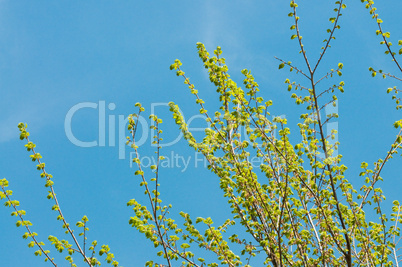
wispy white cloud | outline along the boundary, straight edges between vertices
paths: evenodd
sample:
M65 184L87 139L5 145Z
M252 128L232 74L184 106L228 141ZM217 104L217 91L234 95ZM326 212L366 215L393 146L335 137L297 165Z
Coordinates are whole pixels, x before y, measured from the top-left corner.
M250 47L250 42L247 38L253 30L252 28L243 27L244 22L242 18L244 12L251 14L260 8L255 2L247 2L247 10L243 10L238 7L243 5L242 1L237 1L236 8L232 10L226 6L217 5L215 1L204 1L204 10L205 14L200 24L202 41L206 46L210 53L218 46L222 46L223 56L227 59L227 63L232 75L236 74L241 70L245 68L250 69L255 76L260 76L260 79L270 79L267 76L269 69L276 68L277 63L274 57L274 52L264 50L263 55L259 51L254 48ZM259 39L254 42L261 42L264 38Z
M4 119L0 119L0 130L1 128L0 135L0 143L3 142L7 142L17 137L18 137L18 130L17 126L20 121L18 120L20 119L22 114L14 114Z
M0 118L0 143L8 142L19 137L19 131L17 127L18 123L23 122L28 124L30 131L34 130L37 131L47 124L52 123L52 120L59 111L57 103L60 103L61 100L57 100L50 102L41 102L41 100L33 98L31 103L24 101L18 104L8 104L3 106L0 110L0 114L2 114Z

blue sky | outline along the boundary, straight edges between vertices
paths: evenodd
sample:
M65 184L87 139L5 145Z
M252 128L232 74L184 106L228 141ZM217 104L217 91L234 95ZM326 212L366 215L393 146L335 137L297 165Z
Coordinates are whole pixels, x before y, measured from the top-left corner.
M124 266L142 266L146 260L157 258L153 245L127 223L133 211L125 205L132 197L146 203L134 168L130 168L129 149L124 152L125 159L119 159L119 115L126 116L134 111L134 104L141 101L148 115L152 104L174 101L188 118L197 114L198 108L183 82L169 68L176 58L180 59L186 72L211 110L217 106L216 94L198 57L195 44L202 41L211 52L220 45L233 79L240 85L243 78L239 71L245 68L250 69L261 89L261 97L273 100L272 115L287 115L293 138L298 139L298 114L304 112L304 108L295 106L283 82L287 78L306 83L301 75L278 70L276 56L305 69L295 40L290 40L292 20L286 16L290 12L289 1L100 1L2 1L0 3L0 124L1 178L8 178L15 198L19 200L40 240L46 241L48 234L66 238L51 209L52 203L46 199L47 191L19 136L17 125L21 121L27 123L33 141L42 155L48 171L54 176L55 188L66 218L72 225L84 215L89 216L90 240L95 239L110 246L118 261ZM380 68L400 76L375 34L376 25L360 1L346 1L348 7L341 18L341 30L335 33L336 38L320 66L319 73L324 74L340 62L344 64L343 77L329 81L327 85L345 80L345 93L339 96L338 138L341 143L339 153L343 155L343 163L348 166L348 179L359 184L359 166L362 161L372 162L384 156L397 133L391 125L401 117L386 89L397 84L396 80L371 78L368 67ZM165 168L161 170L162 200L173 205L171 216L177 219L180 211L188 212L194 217L211 217L219 224L229 217L216 177L200 166L194 167L194 151L182 140L162 150L165 155L178 155L184 158L193 157L188 168L184 172L182 167ZM11 209L1 208L0 213L0 261L2 266L46 266L42 258L36 257L21 236L26 231L15 227L15 218L10 216ZM333 8L333 3L323 5L321 1L316 0L300 4L301 31L307 52L312 61L318 57ZM99 107L105 102L105 145L84 148L74 145L65 134L65 119L68 111L80 104L98 105L96 109L86 108L78 110L72 118L72 130L76 138L83 141L99 141ZM395 46L402 35L400 25L401 1L393 0L377 5L386 31L391 32L391 39ZM383 172L384 182L382 186L389 200L397 199L402 183L400 157L395 157ZM162 118L165 141L174 141L179 133L166 106L160 105L154 110ZM140 148L144 156L152 156L151 133L144 135L145 142ZM109 128L115 134L113 147L109 141ZM109 118L116 121L115 127L109 123ZM53 250L52 255L58 259L62 258Z

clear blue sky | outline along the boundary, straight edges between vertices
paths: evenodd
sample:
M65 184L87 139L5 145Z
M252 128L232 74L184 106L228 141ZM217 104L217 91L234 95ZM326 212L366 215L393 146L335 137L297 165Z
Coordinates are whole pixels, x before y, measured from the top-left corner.
M125 159L119 159L118 116L133 113L135 102L142 102L148 116L152 103L176 102L188 118L197 114L198 108L187 88L169 67L177 57L183 62L183 68L196 86L208 109L213 110L217 103L215 91L196 53L195 43L203 42L210 51L221 45L232 76L238 84L242 83L241 69L249 68L260 85L262 97L273 100L272 115L287 115L293 138L298 139L298 114L304 112L304 108L295 106L283 82L287 78L306 83L302 76L278 70L278 63L273 56L291 61L305 69L295 40L290 41L292 20L287 17L290 1L12 1L0 0L0 7L0 135L1 167L0 178L6 177L10 182L10 188L33 224L32 230L39 233L39 240L47 241L47 235L55 235L61 239L66 238L46 196L47 191L19 136L18 122L26 122L33 141L42 155L48 171L54 176L55 188L66 218L73 226L84 214L89 217L89 241L97 239L99 243L108 244L119 262L125 267L143 266L146 260L158 258L152 244L127 223L133 211L125 205L131 197L147 203L129 160L129 149L124 152ZM379 37L375 35L376 25L362 4L357 1L345 1L348 6L341 18L341 30L336 32L336 39L325 57L319 73L324 74L340 62L344 63L345 94L339 95L339 153L343 155L343 163L348 166L348 180L358 183L360 161L372 162L384 156L396 134L391 124L401 118L390 96L385 93L388 87L398 85L395 80L371 78L368 68L372 66L400 75L388 56L384 56ZM177 219L180 211L189 212L194 217L211 217L218 225L231 215L225 210L226 204L218 187L218 179L203 167L194 167L194 151L182 140L166 148L161 152L174 161L171 154L186 158L192 157L188 168L184 171L182 163L174 168L165 168L161 170L162 200L173 205L171 216ZM11 209L0 208L0 266L51 266L43 262L44 257L35 257L21 236L26 230L15 227L16 218L10 216ZM300 4L299 12L302 34L308 54L314 60L319 54L322 40L328 37L325 31L330 25L329 19L334 5L315 0ZM78 110L72 118L72 132L79 141L98 141L99 107L105 102L105 146L78 147L65 134L65 119L70 109L81 103L98 104L97 109L86 108ZM400 23L401 0L392 0L378 5L385 31L390 31L393 44L402 38ZM383 172L384 182L382 187L390 201L399 197L402 184L400 157L396 157ZM165 141L173 141L179 133L166 106L157 106L156 113L162 118ZM144 156L153 154L150 134L144 136L145 142L140 148ZM116 119L115 127L108 122L109 118ZM52 250L51 256L61 259L57 252ZM58 260L60 266L67 266L66 262ZM110 139L109 128L116 135ZM327 83L340 82L338 78ZM48 250L52 246L46 241Z

